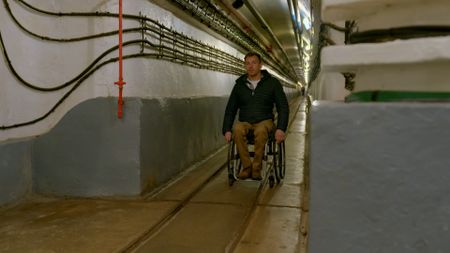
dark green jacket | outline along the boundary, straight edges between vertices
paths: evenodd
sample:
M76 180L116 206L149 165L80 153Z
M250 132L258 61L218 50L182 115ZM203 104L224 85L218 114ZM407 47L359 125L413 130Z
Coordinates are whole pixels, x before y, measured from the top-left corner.
M224 135L227 131L231 131L234 120L239 109L239 121L244 122L248 122L252 124L268 119L274 119L273 109L275 104L278 114L277 128L286 131L288 123L289 111L288 101L284 92L282 86L278 80L269 74L266 70L262 70L262 77L255 90L249 88L246 74L237 79L230 96L226 107L222 131Z

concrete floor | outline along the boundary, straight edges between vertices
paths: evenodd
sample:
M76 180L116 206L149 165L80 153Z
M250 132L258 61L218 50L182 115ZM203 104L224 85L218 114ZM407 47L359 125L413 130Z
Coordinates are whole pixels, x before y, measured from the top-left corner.
M286 142L286 178L281 184L269 189L268 184L260 188L260 182L250 181L239 181L229 188L225 169L215 176L217 170L226 160L226 148L219 152L171 183L154 195L139 199L49 199L39 198L0 211L0 252L40 253L55 252L206 252L293 252L302 252L301 235L301 215L303 167L305 136L305 116L304 105L300 104L298 112L292 122ZM206 185L197 191L197 187L202 185L210 178Z

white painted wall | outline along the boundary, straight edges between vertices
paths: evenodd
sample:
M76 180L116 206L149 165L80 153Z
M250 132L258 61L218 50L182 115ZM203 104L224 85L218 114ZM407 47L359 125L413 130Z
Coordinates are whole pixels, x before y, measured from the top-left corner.
M58 43L40 40L26 34L16 25L3 7L0 10L0 27L7 52L15 69L26 81L42 87L51 87L71 79L77 75L100 54L117 43L117 36L86 41L67 43ZM147 98L216 96L226 96L230 92L236 76L217 72L196 69L167 62L148 59L132 59L124 62L124 78L127 83L124 88L124 97L137 96ZM10 125L34 119L46 113L72 86L59 91L47 93L35 91L23 86L11 73L3 57L0 63L0 74L2 78L0 85L0 125ZM117 96L118 90L114 83L118 78L118 63L105 66L88 79L53 113L45 120L33 125L4 131L0 131L0 141L43 134L52 128L68 110L82 101L95 97ZM15 16L27 29L44 36L59 38L75 37L109 31L117 29L118 21L112 18L51 17L40 15L31 11L14 1L7 0ZM241 53L224 42L178 19L165 10L145 0L124 2L124 13L138 15L140 11L145 15L159 21L166 26L238 57L242 57ZM101 11L118 12L118 1L83 0L79 1L64 0L58 1L30 1L29 3L41 9L58 12L84 12ZM124 28L140 26L137 21L124 21ZM124 53L137 53L141 48L134 47L124 49ZM124 40L140 38L140 34L125 34ZM118 51L106 57L107 59L117 56ZM196 85L183 85L188 83Z
M309 93L313 98L315 100L343 101L345 97L351 93L343 87L345 87L345 79L343 75L339 73L328 73L322 72L324 73L319 74L316 80L312 83L311 88Z
M322 51L322 69L327 72L333 73L344 72L352 72L356 74L355 81L355 91L371 90L430 91L436 92L443 91L450 91L450 80L446 74L450 65L450 54L448 50L448 46L450 42L450 36L445 37L425 38L405 40L397 40L392 42L359 44L358 45L334 46L326 48Z
M345 89L345 79L341 73L337 72L332 72L320 71L316 79L311 83L310 88L308 93L312 96L313 100L322 100L339 101L343 101L350 92ZM345 34L330 28L328 35L337 45L343 45L345 40ZM345 27L345 22L338 22L335 24L341 27Z
M311 189L308 251L312 253L333 252L450 252L448 221L450 211L448 197L448 170L449 160L446 152L448 103L405 102L389 103L340 103L316 100L311 109L310 171ZM450 36L435 38L426 38L354 45L341 45L326 47L322 52L322 76L343 72L356 72L355 91L384 90L449 92L450 83L448 72L450 65L448 49ZM450 1L442 0L323 0L322 16L324 21L336 23L345 20L356 20L360 31L396 27L422 25L450 25L449 15ZM333 91L330 84L325 93Z
M450 252L450 225L449 172L448 141L450 134L447 130L450 125L450 105L446 103L353 103L317 102L311 107L310 160L310 198L308 244L310 253L334 252L339 253L399 253Z
M359 19L362 17L374 15L374 14L378 15L384 12L388 9L393 8L407 9L411 6L418 6L424 7L437 4L438 3L448 3L448 0L322 0L322 19L327 22L332 22L338 20L352 20ZM415 16L415 14L409 14L410 17ZM399 18L394 20L402 19L402 17ZM433 19L436 17L428 17Z
M381 9L368 15L360 16L358 18L358 26L360 31L378 29L397 27L420 25L446 25L450 24L450 5L448 1L436 0L428 1L406 3L401 4L397 3L385 6Z
M446 73L450 64L450 57L448 50L450 36L443 36L404 40L398 40L381 43L370 43L355 45L340 45L327 47L322 52L322 70L329 73L352 72L356 74L354 91L384 90L403 91L421 91L446 92L450 91L450 79ZM342 22L342 20L354 19L357 23L358 31L425 25L450 25L450 2L442 0L422 1L418 0L410 1L403 1L385 0L381 1L361 0L329 0L324 2L322 14L324 20L332 22Z

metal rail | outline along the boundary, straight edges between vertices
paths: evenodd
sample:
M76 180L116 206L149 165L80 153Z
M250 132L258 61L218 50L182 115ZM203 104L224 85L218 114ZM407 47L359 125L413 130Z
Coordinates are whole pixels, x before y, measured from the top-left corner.
M190 194L181 200L179 202L167 215L163 217L154 225L146 231L140 236L120 251L122 253L129 253L134 252L146 243L150 239L158 233L160 229L164 227L174 219L180 212L184 210L189 202L202 190L211 182L220 175L222 175L221 172L226 169L226 165L223 164L200 184L191 190ZM260 183L260 184L257 190L256 195L246 216L245 216L234 237L233 237L225 250L227 252L232 252L243 235L245 230L249 223L256 208L263 189L267 182L267 177ZM153 194L152 198L156 198L158 196Z

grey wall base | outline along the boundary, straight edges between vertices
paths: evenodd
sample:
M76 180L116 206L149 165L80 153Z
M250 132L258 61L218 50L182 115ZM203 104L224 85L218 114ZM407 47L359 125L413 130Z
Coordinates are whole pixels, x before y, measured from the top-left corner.
M450 127L450 104L391 103L365 104L320 103L312 106L311 122L310 159L310 183L311 187L310 208L309 253L333 252L338 253L355 253L368 252L399 253L450 252L450 157L449 153Z
M227 97L204 97L206 98L154 99L126 98L124 108L124 118L117 119L117 98L98 98L86 101L71 109L50 132L36 138L13 143L0 143L0 205L10 203L21 199L31 192L48 195L61 196L97 197L102 196L135 196L159 186L186 168L210 154L225 144L221 132L224 109L227 101Z
M123 119L117 119L117 98L98 98L83 102L68 113L51 132L41 137L35 142L33 159L34 191L39 193L74 196L107 196L138 195L159 186L184 169L224 145L219 126L222 122L223 112L227 98L188 98L176 99L150 100L131 98L125 100L124 115Z
M135 195L140 193L140 157L139 153L140 147L140 115L142 108L142 102L138 99L131 99L126 101L123 119L117 119L117 101L112 98L98 98L85 101L70 110L50 132L38 138L33 145L34 152L33 159L33 190L38 193L54 195L85 196Z
M11 203L19 200L31 192L32 177L31 154L31 140L26 140L10 143L6 143L0 144L0 205L6 203Z

